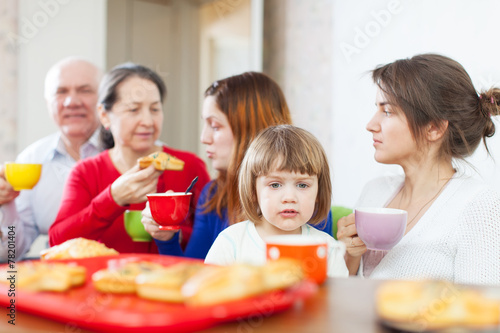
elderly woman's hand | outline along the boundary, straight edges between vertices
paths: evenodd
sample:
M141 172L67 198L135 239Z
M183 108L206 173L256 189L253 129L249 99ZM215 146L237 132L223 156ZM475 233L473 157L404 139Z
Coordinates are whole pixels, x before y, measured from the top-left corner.
M338 226L337 239L343 242L346 246L346 254L345 259L347 267L349 271L350 275L356 275L358 271L360 264L361 260L361 256L367 251L367 248L363 241L357 236L357 230L355 224L355 220L354 213L353 213L345 217L339 219L337 226Z
M163 241L167 241L171 239L178 230L170 231L172 230L160 230L159 225L153 220L150 209L149 202L147 202L145 208L142 212L142 217L141 221L143 224L146 231L155 239Z
M3 165L0 165L0 205L7 203L8 203L16 198L20 193L19 191L15 191L11 185L7 182Z
M130 204L146 202L147 200L146 194L152 193L156 193L156 190L158 179L162 172L156 170L153 165L151 165L144 169L140 169L138 165L136 165L116 179L111 186L111 194L114 200L118 205L123 206Z

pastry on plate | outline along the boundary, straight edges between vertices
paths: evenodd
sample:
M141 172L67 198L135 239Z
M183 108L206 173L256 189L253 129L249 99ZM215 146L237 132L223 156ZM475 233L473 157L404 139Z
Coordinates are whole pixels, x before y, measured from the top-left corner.
M184 297L181 292L182 287L186 281L206 266L200 262L182 262L177 264L176 264L156 270L139 274L136 279L137 291L138 296L143 298L169 302L184 302Z
M227 266L206 266L186 282L182 288L182 293L185 298L186 303L193 306L200 306L209 305L247 298L262 293L266 291L264 279L261 267L244 264L234 264Z
M117 293L121 294L126 293L136 293L136 285L135 280L138 275L145 272L149 272L154 270L161 269L163 266L159 264L150 262L138 261L140 262L128 262L118 267L109 267L95 272L92 276L93 285L98 291L102 292Z
M155 169L160 171L169 170L181 171L184 167L185 162L179 159L174 156L164 152L157 152L141 158L138 161L139 167L142 169L149 167L152 163L154 165Z
M37 262L27 261L16 265L15 283L18 288L37 292L40 291L55 291L60 292L65 291L73 287L79 286L85 283L86 273L86 268L72 263L59 263ZM9 277L11 276L10 269L6 266L0 270L0 278L2 283L10 283Z
M486 297L481 290L466 286L457 285L449 282L441 281L427 280L423 281L388 281L379 286L376 297L376 307L379 317L386 323L396 328L412 331L419 331L458 327L467 327L473 329L478 329L494 327L498 327L500 318L500 300Z
M100 256L115 255L120 254L115 250L107 247L103 244L96 241L83 238L74 238L57 245L41 251L41 260L58 259L70 259L94 257Z
M182 293L185 298L185 302L190 305L197 306L209 305L238 300L258 295L270 291L289 288L303 281L304 277L304 273L301 263L293 259L281 258L277 260L268 262L262 266L255 266L247 264L239 263L226 266L207 266L201 270L187 281L182 288Z
M281 258L277 260L268 261L262 268L265 287L268 290L285 289L297 284L305 278L302 265L299 261L289 258Z

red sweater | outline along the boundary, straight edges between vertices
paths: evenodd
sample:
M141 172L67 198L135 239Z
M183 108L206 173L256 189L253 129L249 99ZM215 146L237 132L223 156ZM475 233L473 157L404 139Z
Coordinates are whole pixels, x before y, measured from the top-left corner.
M134 204L124 207L117 204L112 198L110 189L113 182L121 175L113 164L108 151L104 151L98 155L81 161L73 168L66 182L59 211L56 219L49 230L49 242L52 247L72 238L82 237L99 241L121 253L158 253L155 242L133 242L124 228L123 213L127 210L141 210L145 208L146 203ZM192 153L166 147L162 150L186 162L183 171L164 171L158 180L157 192L164 192L168 190L179 191L185 191L194 177L199 176L198 181L191 192L193 193L191 204L193 208L183 229L183 243L186 243L191 233L194 215L194 207L204 186L210 179L204 162Z

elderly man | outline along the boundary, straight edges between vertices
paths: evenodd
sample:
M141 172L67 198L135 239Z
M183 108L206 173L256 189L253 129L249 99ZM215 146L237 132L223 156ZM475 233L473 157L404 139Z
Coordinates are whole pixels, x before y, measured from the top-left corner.
M96 66L85 60L74 57L62 59L48 71L45 81L45 97L50 114L60 131L37 141L29 146L17 157L16 161L22 163L42 163L42 174L38 183L33 189L17 192L6 182L3 168L0 166L0 260L17 259L25 255L38 235L47 233L57 214L65 181L72 167L78 160L95 155L102 150L99 143L99 122L96 110L98 95L98 87L102 74ZM9 246L9 241L15 243L15 255ZM16 236L9 239L9 230L13 230L10 234Z

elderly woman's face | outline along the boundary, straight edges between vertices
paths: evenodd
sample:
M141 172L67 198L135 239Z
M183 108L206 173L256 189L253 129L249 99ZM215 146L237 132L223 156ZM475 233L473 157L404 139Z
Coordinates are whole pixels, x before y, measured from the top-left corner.
M115 142L115 146L127 147L135 152L147 152L153 147L155 142L159 137L161 133L163 120L163 113L159 90L153 82L139 77L131 77L119 84L117 88L118 98L111 111L105 113L112 134Z
M202 116L204 123L200 141L207 146L206 151L208 158L212 160L212 165L215 170L222 171L226 171L230 163L234 142L234 138L232 130L227 117L219 108L213 96L209 96L205 98L202 111Z

